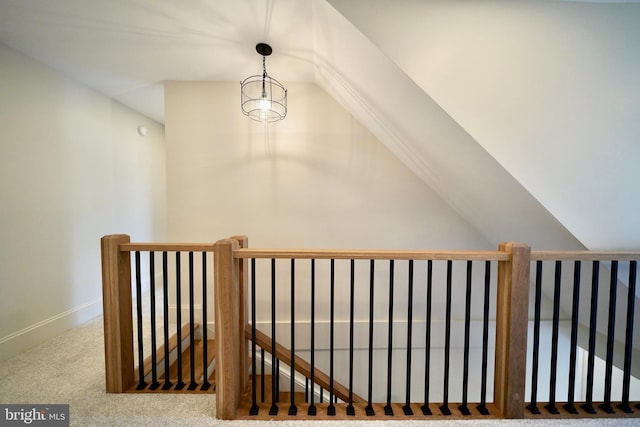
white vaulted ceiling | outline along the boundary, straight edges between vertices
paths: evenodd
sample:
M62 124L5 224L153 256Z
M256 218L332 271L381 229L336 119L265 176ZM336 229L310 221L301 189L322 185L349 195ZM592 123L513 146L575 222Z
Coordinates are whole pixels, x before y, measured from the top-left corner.
M275 50L266 67L280 81L314 81L346 107L419 177L432 187L490 241L521 240L540 248L640 249L640 78L640 4L610 2L422 0L192 0L185 2L149 0L0 0L0 41L160 122L164 121L163 82L167 80L239 80L260 71L260 58L253 48L257 42L269 42Z

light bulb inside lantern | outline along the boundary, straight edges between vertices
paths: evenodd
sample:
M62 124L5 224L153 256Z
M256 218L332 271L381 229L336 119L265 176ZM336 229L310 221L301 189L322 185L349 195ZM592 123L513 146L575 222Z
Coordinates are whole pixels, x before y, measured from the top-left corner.
M260 110L269 110L271 106L271 101L267 98L263 96L260 100L259 102L259 106Z

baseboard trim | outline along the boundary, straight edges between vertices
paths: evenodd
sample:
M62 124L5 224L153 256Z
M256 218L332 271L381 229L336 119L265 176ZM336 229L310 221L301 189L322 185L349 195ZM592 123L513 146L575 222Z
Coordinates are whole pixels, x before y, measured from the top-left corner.
M45 319L8 335L4 337L0 338L0 361L4 361L21 353L45 341L54 335L61 333L68 329L75 327L101 314L102 312L102 298L100 297Z

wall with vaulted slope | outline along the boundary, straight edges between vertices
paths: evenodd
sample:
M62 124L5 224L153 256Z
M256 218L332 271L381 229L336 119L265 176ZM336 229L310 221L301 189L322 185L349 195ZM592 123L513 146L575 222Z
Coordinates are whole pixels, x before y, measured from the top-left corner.
M347 19L328 4L317 2L315 6L315 26L316 82L341 102L397 156L491 242L495 244L501 241L524 241L537 248L556 248L567 249L582 248L579 242L459 124Z
M636 250L640 248L640 189L640 142L640 81L637 76L640 65L640 3L545 2L409 0L389 2L381 0L329 0L382 54L391 61L439 106L581 242L590 249L617 249ZM413 150L414 155L425 157L419 150L429 145L426 140ZM455 157L448 141L440 145L442 150Z

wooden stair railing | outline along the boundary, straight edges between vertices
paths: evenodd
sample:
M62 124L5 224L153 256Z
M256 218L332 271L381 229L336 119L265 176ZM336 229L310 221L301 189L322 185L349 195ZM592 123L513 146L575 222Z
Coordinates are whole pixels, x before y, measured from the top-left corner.
M530 271L532 260L592 260L594 264L600 260L616 260L623 259L630 260L629 283L636 283L636 262L640 257L639 253L539 252L533 254L527 245L515 243L501 243L498 251L462 251L458 252L422 251L359 251L247 249L247 237L237 236L210 244L132 244L128 235L109 235L101 239L104 319L106 391L112 393L128 392L135 379L134 365L130 250L160 251L200 250L214 253L215 344L210 345L216 356L216 416L220 419L237 419L239 406L244 403L242 396L248 389L249 371L247 342L252 338L246 327L249 323L247 307L249 260L255 258L314 258L408 260L481 260L498 262L496 311L493 409L490 416L508 418L535 417L525 413L526 399L524 395L526 368ZM315 383L324 389L331 389L331 379L283 346L276 343L273 349L271 341L264 333L256 332L255 343L285 363L294 364L296 372L309 377L313 375ZM633 305L629 305L626 326L625 372L628 378L635 349L632 345ZM615 333L615 305L609 304L609 322L607 360L609 371L613 362L613 348ZM349 400L349 389L333 381L334 395L344 401ZM628 416L637 417L636 409L640 410L638 402L630 402L627 388L626 409L633 412ZM615 292L617 281L617 270L612 267L610 292ZM360 406L359 413L366 402L360 396L352 395L353 402ZM629 286L628 301L635 301L635 287ZM154 356L159 360L163 349L158 349ZM142 364L144 370L150 367L151 361ZM617 413L611 416L627 416ZM616 402L606 402L609 406Z
M291 365L292 355L290 350L277 343L274 351L271 344L271 338L265 334L256 330L256 345L273 355L286 364ZM295 370L307 378L310 378L312 373L311 365L305 360L296 355L293 355L295 366ZM314 367L313 371L315 383L326 390L330 390L331 386L330 376ZM349 389L343 385L334 380L333 385L333 391L336 397L344 401L349 401ZM354 403L366 404L366 400L354 393L352 396ZM245 337L251 341L251 329L245 329Z

